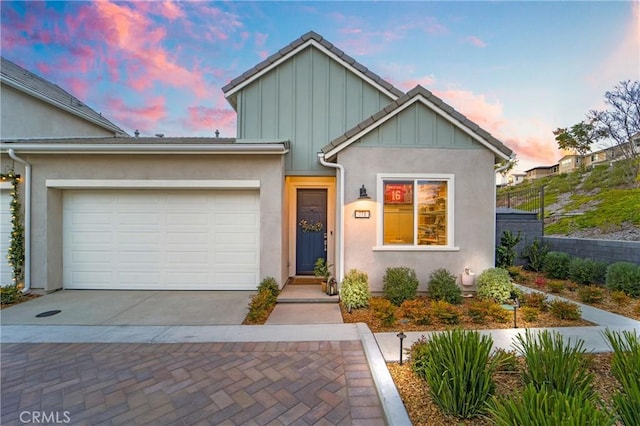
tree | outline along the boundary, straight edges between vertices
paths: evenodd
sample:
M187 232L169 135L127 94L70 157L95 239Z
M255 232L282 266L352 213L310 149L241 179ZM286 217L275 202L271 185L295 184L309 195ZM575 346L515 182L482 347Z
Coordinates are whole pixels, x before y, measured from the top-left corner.
M603 111L591 110L587 115L586 120L576 124L569 129L565 128L559 128L553 132L559 148L573 150L582 155L586 154L594 143L604 141L606 146L615 148L616 156L620 156L624 159L621 163L628 183L637 185L636 178L640 169L640 147L636 139L640 139L640 82L627 80L619 82L612 90L605 93L605 102L607 109Z

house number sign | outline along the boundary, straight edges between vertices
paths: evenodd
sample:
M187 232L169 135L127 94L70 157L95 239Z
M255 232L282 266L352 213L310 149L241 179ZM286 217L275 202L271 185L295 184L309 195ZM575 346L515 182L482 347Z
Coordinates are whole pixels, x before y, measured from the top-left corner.
M366 218L366 219L370 218L370 210L355 210L355 215L354 213L355 218L361 218L359 219Z

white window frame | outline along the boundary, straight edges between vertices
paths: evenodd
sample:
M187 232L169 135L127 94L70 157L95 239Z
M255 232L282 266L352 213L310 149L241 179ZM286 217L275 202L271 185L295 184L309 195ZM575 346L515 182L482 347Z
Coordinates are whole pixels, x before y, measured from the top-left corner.
M377 173L377 192L378 196L377 211L377 229L376 246L372 249L375 251L459 251L459 247L455 246L454 236L455 214L455 174L399 173ZM414 223L413 227L414 231L414 244L400 245L384 245L384 181L397 180L413 181L416 186L418 181L430 180L447 182L447 245L418 245L415 236L418 218L416 201L417 191L414 191Z

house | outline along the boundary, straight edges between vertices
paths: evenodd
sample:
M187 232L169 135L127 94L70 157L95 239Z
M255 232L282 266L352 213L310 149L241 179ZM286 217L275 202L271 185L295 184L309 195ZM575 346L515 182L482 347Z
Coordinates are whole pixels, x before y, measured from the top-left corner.
M31 286L49 291L57 289L254 289L261 279L271 275L282 285L292 276L310 274L318 257L327 259L339 281L353 267L368 273L373 291L380 291L386 267L403 266L414 268L424 285L433 269L445 268L458 275L467 267L479 272L494 265L495 235L495 164L511 157L513 151L420 85L405 94L315 33L309 32L224 86L223 93L237 113L237 138L80 138L28 141L2 141L3 156L9 148L32 167L32 211Z
M525 171L526 175L526 179L532 180L548 176L558 174L559 164L555 164L550 166L540 166L529 169Z
M105 137L126 136L126 132L75 97L56 85L21 67L1 56L0 69L0 140L35 140L64 137ZM5 179L0 184L0 285L5 285L11 282L11 268L7 261L11 228L11 216L9 208L11 201L12 183ZM2 173L16 161L6 157L2 157Z
M62 88L2 57L0 67L0 139L4 140L15 139L45 139L52 138L126 136L126 132Z

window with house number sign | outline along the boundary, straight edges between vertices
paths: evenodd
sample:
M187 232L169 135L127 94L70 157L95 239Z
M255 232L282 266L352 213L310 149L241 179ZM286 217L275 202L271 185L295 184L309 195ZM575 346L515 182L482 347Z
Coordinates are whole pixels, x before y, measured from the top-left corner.
M386 246L452 246L452 203L453 175L429 175L405 177L398 175L393 175L388 177L380 176L384 196L382 222L382 244Z

